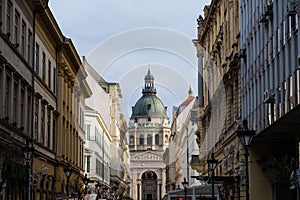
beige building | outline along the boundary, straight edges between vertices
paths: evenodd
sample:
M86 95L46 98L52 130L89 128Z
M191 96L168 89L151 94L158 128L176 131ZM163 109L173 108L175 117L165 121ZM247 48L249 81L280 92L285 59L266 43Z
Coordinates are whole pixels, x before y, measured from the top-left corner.
M131 115L128 129L129 137L130 167L131 182L130 183L131 190L130 195L134 200L150 199L155 200L161 199L166 193L165 187L166 183L166 164L163 155L169 143L170 128L169 119L166 113L166 108L160 99L156 95L156 89L154 85L154 77L151 73L148 67L148 72L145 77L145 84L142 91L143 95L132 108L132 115Z
M239 43L240 36L239 29L239 1L220 1L212 0L210 5L205 6L204 11L204 17L200 16L198 19L198 38L193 41L197 49L199 77L198 79L199 83L198 93L200 118L199 119L199 132L197 141L199 146L199 156L193 158L191 166L204 176L209 176L212 172L208 170L207 159L211 159L211 154L214 153L215 157L219 162L215 171L215 175L224 177L226 181L223 180L218 182L220 190L215 191L222 198L232 198L245 196L245 187L239 185L245 182L245 165L243 164L243 148L236 134L235 120L240 119L241 102L240 87L240 64ZM239 183L233 178L236 176L241 178Z

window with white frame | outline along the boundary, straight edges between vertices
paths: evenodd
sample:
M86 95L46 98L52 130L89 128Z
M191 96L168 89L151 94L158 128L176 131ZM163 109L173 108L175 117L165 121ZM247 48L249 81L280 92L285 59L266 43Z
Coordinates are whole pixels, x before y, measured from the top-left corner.
M90 172L90 156L85 156L85 170L86 172Z
M88 124L86 126L86 139L89 140L90 140L90 136L91 132L90 134L91 126L92 125Z

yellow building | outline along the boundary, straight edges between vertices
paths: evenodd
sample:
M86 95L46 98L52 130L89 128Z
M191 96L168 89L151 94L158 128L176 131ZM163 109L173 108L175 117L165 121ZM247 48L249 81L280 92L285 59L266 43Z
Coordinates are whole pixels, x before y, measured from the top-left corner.
M64 42L58 50L58 87L57 104L58 112L60 113L57 119L57 158L59 161L59 167L57 168L56 187L58 193L64 193L63 189L66 184L66 179L64 171L70 164L72 171L70 179L70 193L77 193L82 186L82 182L80 181L83 177L83 164L84 142L83 122L82 120L84 113L80 111L84 104L84 99L92 95L90 89L84 80L86 76L86 73L83 68L79 57L70 39L64 38Z
M198 19L198 38L193 41L197 49L197 54L199 61L199 74L198 78L199 84L198 92L200 116L197 136L197 140L199 147L199 156L193 156L191 166L204 176L210 176L211 172L208 168L207 159L211 159L212 153L218 161L217 167L214 172L216 176L222 177L218 182L219 189L215 191L221 198L231 198L244 196L245 187L239 188L239 184L246 180L237 181L234 177L242 177L245 172L245 168L241 161L244 157L242 147L236 133L235 121L240 118L240 65L239 42L240 33L239 32L239 0L228 1L222 0L221 1L213 0L210 5L205 6L204 11L204 17L200 16Z

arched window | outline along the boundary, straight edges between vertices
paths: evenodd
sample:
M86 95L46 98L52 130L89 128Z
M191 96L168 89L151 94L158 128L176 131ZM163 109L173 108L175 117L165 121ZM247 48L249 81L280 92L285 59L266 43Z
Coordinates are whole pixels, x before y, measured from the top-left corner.
M147 145L152 145L152 136L153 135L149 134L147 136Z
M155 136L155 145L159 145L159 135L157 133Z
M140 143L140 145L144 145L144 136L141 134L139 139Z
M168 136L166 133L165 138L165 143L168 143L168 139L169 141Z

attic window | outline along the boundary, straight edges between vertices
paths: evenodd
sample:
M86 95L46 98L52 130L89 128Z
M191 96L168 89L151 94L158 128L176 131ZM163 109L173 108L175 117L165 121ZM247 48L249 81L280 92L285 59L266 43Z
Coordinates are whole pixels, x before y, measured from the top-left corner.
M151 118L149 116L148 119L149 123L151 120Z

